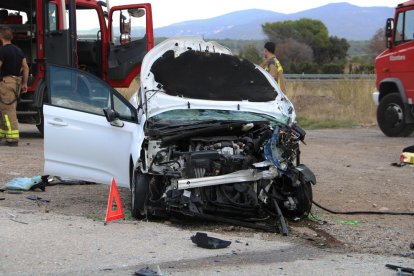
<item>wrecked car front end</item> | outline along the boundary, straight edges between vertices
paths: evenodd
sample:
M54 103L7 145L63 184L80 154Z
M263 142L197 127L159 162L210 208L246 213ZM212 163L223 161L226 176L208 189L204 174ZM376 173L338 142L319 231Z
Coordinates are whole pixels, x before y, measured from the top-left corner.
M135 217L181 215L209 219L270 230L275 228L263 226L253 222L281 219L282 225L284 216L293 219L306 217L312 206L312 184L317 183L314 174L300 162L300 144L304 141L305 131L295 124L295 112L293 106L270 75L251 62L237 58L226 48L214 42L206 42L199 38L171 38L156 46L145 58L142 68L141 90L137 102L146 114L145 139L138 168L135 172L132 187L132 212Z

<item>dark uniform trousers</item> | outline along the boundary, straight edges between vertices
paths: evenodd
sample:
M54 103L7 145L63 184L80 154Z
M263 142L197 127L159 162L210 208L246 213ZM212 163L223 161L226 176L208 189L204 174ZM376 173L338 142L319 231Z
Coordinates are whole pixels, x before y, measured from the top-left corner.
M17 88L18 78L13 76L5 76L0 83L0 140L5 138L7 142L17 142L19 139L19 127L16 113L17 99Z

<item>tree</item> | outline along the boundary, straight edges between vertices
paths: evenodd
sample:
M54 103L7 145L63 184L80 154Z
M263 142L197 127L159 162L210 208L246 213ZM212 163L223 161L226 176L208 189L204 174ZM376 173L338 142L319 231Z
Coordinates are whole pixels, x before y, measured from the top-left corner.
M280 22L266 23L262 25L263 32L266 34L269 40L276 42L279 51L278 58L284 60L283 55L285 55L289 58L283 63L287 64L287 68L291 69L296 68L295 71L300 69L302 65L307 64L306 68L316 70L310 73L317 73L325 67L327 71L337 71L345 62L348 50L350 46L346 39L333 36L329 36L328 29L320 20L316 20L304 18L296 21L289 20ZM303 62L295 56L307 57ZM312 55L310 55L309 47L312 51ZM312 56L312 60L309 61L310 56ZM315 64L319 66L311 65ZM283 54L281 52L283 50Z
M376 32L372 37L370 40L366 50L369 55L373 57L375 57L379 54L386 49L386 41L385 32L384 28L381 28L376 31Z
M261 54L260 53L257 49L256 45L254 44L248 44L243 47L242 48L239 53L239 57L245 59L249 60L251 62L256 64L260 64L262 60Z
M263 32L268 36L269 40L280 42L289 38L291 38L297 41L308 45L312 48L316 62L321 64L325 59L324 57L329 46L329 37L327 27L319 20L308 19L304 18L299 20L293 21L290 20L286 21L270 23L266 23L262 25Z
M335 36L331 36L329 39L330 46L328 51L329 59L332 61L343 61L346 59L348 50L350 48L350 44L348 43L346 39L343 38L341 39Z
M304 43L299 42L291 38L289 38L278 44L276 50L276 55L281 63L283 67L285 72L294 73L301 73L307 71L308 67L313 61L313 52L312 48Z

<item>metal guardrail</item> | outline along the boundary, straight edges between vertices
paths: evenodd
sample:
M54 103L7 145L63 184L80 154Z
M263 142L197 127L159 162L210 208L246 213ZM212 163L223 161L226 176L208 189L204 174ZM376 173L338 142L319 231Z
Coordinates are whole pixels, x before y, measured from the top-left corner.
M288 79L375 79L377 75L373 74L284 74L285 78Z

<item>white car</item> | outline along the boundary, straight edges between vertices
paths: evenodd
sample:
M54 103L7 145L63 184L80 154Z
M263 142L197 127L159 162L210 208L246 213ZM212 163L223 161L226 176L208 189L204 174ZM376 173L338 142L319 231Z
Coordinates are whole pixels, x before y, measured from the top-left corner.
M166 40L155 47L145 56L142 65L139 91L128 101L104 82L92 75L80 70L53 65L49 65L48 83L50 102L44 106L45 132L45 174L108 184L114 177L118 186L131 187L132 201L131 211L134 217L181 215L227 222L261 228L255 221L273 221L284 216L293 219L307 217L312 205L312 184L316 184L315 176L305 165L301 164L299 147L305 136L305 132L295 124L295 109L270 75L257 65L234 56L229 49L214 42L207 42L198 37L177 37Z

